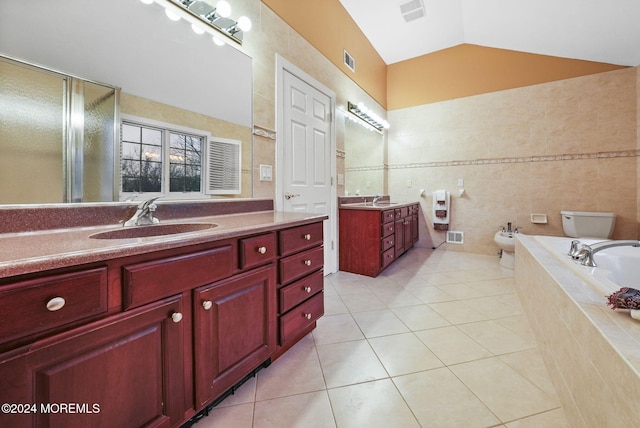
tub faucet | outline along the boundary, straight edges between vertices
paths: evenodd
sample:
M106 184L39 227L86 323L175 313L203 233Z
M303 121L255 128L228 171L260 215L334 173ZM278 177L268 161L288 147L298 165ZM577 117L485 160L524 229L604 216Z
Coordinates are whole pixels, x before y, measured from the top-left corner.
M589 245L582 245L582 247L573 257L574 259L581 260L581 265L592 267L598 267L594 259L594 254L602 250L609 248L621 246L625 246L640 247L640 240L620 240L618 241L604 241Z
M157 208L157 206L154 202L160 197L156 197L144 201L139 204L137 208L136 212L130 219L126 221L122 226L126 227L148 225L157 224L160 222L159 219L155 218L153 214Z

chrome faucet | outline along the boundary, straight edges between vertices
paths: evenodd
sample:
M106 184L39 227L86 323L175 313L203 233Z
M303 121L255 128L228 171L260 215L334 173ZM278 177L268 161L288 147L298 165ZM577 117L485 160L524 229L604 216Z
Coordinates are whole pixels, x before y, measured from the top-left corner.
M375 205L383 196L382 194L378 194L376 195L375 195L372 201L372 205Z
M158 206L154 202L160 197L156 197L144 201L139 204L137 208L136 213L128 220L122 225L126 227L147 225L151 225L160 223L159 219L158 219L153 215Z
M618 241L604 241L589 245L582 245L581 249L572 257L575 259L580 260L582 265L592 267L598 267L594 259L594 254L602 250L609 248L621 246L625 246L640 247L640 240L620 240Z

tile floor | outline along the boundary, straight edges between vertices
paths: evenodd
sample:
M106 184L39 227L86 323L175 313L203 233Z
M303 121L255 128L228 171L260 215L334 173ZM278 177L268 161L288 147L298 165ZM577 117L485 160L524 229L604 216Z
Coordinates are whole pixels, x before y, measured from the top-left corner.
M501 268L497 257L415 247L376 279L343 272L325 277L325 316L319 320L317 329L218 406L194 427L256 428L317 427L360 428L446 427L561 428L568 425L540 356L514 287L513 271Z

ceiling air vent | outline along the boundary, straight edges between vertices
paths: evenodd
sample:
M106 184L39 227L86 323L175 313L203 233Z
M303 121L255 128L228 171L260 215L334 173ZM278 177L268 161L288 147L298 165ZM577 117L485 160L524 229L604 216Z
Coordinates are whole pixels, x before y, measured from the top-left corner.
M423 2L422 0L411 0L407 2L400 5L401 12L405 21L408 22L421 18L425 16L425 12Z
M351 71L355 72L355 58L350 55L345 49L344 52L344 63Z

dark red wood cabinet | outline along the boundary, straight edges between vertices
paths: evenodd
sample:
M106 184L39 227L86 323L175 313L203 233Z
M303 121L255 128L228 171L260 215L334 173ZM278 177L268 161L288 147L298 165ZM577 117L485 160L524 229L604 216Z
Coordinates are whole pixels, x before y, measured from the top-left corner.
M0 280L0 386L0 403L7 403L0 415L0 427L179 427L227 392L251 373L277 357L315 327L315 322L323 313L323 278L322 221L209 242L105 261L99 265L79 266Z
M352 207L339 209L339 262L340 270L368 276L375 277L404 253L414 246L418 239L418 222L419 204L404 204L395 208L378 209L368 208L357 209Z

